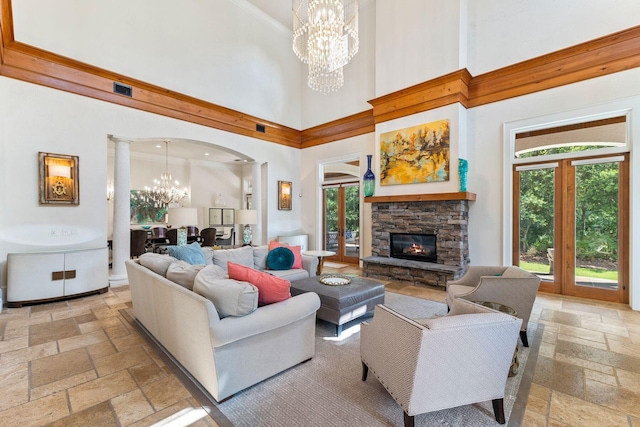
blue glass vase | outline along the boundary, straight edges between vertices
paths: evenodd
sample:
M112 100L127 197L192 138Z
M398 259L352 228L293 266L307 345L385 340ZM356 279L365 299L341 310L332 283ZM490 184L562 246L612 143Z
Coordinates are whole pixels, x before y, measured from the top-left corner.
M460 192L466 192L467 190L467 183L468 165L468 161L464 159L459 159L458 168L460 182L459 185Z
M370 197L374 195L375 185L375 176L371 169L372 155L367 155L367 170L363 177L363 189L364 197Z

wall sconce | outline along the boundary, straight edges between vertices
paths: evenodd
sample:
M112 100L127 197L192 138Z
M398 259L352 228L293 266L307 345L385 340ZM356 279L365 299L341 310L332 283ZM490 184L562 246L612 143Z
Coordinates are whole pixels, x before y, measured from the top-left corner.
M278 210L292 210L292 183L287 181L278 181Z
M78 172L79 162L78 156L73 156L39 152L39 200L40 204L66 204L79 205L79 176Z

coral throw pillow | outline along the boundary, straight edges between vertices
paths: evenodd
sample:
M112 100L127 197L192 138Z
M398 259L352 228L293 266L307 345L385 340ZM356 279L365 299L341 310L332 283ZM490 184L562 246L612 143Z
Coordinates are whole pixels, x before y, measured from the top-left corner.
M291 297L290 290L290 282L287 280L238 264L228 262L227 266L228 270L229 278L250 283L258 288L258 305L261 306L277 302L283 301Z
M269 251L275 248L280 247L287 247L293 252L294 256L294 262L291 268L296 269L302 269L303 267L301 251L301 246L290 246L285 243L278 242L272 240L269 244Z

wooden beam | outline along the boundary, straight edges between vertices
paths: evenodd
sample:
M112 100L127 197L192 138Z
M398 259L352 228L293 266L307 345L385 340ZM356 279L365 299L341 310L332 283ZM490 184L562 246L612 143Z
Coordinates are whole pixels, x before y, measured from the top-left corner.
M469 87L469 107L474 107L578 82L626 70L640 66L640 25L629 29L512 65L474 77Z
M291 128L176 92L68 58L12 40L13 34L12 25L9 19L11 11L10 1L4 0L0 3L0 23L2 23L2 52L1 75L113 103L226 131L300 149L301 141L301 131ZM114 81L133 87L132 97L115 94L112 89ZM266 132L259 132L255 129L258 124L264 126Z
M593 78L634 68L640 67L640 26L635 27L474 77L465 68L369 101L373 109L301 131L265 120L83 63L14 41L11 0L0 0L0 75L9 77L129 107L295 148L306 148L376 131L375 124L456 103L471 108ZM133 87L133 98L113 94L113 82L119 82ZM265 133L255 131L257 123L265 127Z
M375 132L375 127L373 115L373 110L368 110L363 112L307 129L302 132L302 138L301 148L306 148L369 133Z
M456 192L454 193L442 193L403 195L380 196L364 197L364 203L402 202L438 201L450 201L461 200L476 201L476 194L469 192Z
M378 123L455 103L459 103L466 107L468 103L468 87L472 77L466 68L446 75L368 101L373 107L374 122Z

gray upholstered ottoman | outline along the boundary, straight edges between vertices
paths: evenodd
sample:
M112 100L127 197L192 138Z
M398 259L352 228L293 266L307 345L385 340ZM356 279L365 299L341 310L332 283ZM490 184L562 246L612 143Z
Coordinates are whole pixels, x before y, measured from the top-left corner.
M344 324L373 310L376 304L384 303L385 285L374 280L356 277L352 277L348 285L337 286L325 285L319 282L320 277L316 276L291 282L291 292L292 296L307 292L315 292L320 296L321 306L317 312L316 317L336 325L336 336L340 335Z

